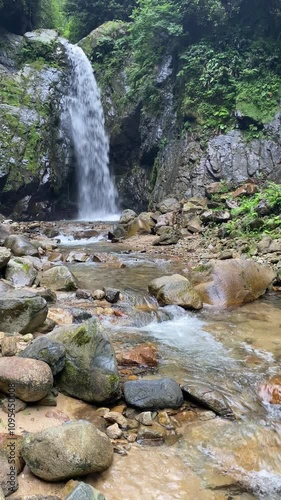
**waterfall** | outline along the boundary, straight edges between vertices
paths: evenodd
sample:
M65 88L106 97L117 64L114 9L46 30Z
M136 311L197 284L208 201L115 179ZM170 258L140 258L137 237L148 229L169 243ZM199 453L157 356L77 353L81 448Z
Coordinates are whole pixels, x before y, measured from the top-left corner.
M71 69L69 91L65 99L62 120L64 128L68 128L68 134L70 131L74 150L77 167L78 196L79 208L79 219L90 220L113 220L117 218L117 192L109 170L109 141L105 131L103 110L98 86L89 60L81 48L65 41L64 45Z

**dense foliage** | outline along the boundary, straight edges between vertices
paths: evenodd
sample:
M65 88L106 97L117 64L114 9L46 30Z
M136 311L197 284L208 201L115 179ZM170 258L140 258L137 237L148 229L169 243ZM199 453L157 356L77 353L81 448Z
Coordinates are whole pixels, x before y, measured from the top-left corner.
M129 18L136 3L136 0L107 0L106 2L103 0L65 0L65 4L64 9L69 19L68 33L67 33L70 39L75 42L87 35L93 30L105 22L113 20L118 20L129 21Z

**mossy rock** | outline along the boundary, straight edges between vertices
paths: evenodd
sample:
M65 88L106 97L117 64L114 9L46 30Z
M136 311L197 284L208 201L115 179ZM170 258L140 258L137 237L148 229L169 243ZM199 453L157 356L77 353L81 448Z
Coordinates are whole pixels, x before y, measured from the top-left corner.
M59 328L48 334L49 338L63 344L66 350L66 360L64 369L57 378L57 384L61 391L67 394L91 403L101 403L113 400L119 395L119 378L114 350L109 340L103 332L100 325L94 318L78 326L71 326Z

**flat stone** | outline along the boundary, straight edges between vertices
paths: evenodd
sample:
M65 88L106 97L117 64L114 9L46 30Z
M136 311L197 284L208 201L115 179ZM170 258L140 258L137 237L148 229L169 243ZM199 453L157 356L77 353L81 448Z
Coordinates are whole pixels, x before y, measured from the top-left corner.
M124 387L124 394L126 403L131 406L142 409L152 409L175 408L179 408L183 402L183 396L179 385L173 379L161 379L159 380L137 380L125 382Z

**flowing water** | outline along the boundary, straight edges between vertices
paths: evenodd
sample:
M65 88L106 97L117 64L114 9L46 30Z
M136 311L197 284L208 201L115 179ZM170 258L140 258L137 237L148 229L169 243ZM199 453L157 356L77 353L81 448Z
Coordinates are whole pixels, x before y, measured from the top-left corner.
M281 405L271 405L259 387L273 376L280 374L281 344L281 293L271 293L251 304L227 310L205 307L201 312L187 312L178 307L170 306L155 310L155 301L147 294L147 285L152 278L180 270L178 264L163 258L138 254L114 253L115 247L104 240L84 243L80 241L80 247L90 252L110 252L127 266L120 269L96 263L70 264L71 270L76 274L80 286L93 290L107 285L121 288L123 295L124 311L133 310L126 323L105 321L105 326L117 352L144 343L153 343L159 351L159 367L157 373L144 375L150 378L170 376L182 384L199 384L215 389L224 396L236 417L236 421L230 421L205 410L193 409L180 419L180 436L162 446L153 448L134 444L126 457L115 455L113 466L101 475L90 476L85 480L99 489L110 500L141 500L146 498L160 500L180 499L193 500L277 500L281 498ZM93 409L90 405L69 399L60 406L71 418L93 418ZM44 487L43 483L28 476L29 484L33 484L33 491L59 495L59 485ZM69 252L71 243L77 249L78 241L64 241L61 247L62 251ZM148 307L140 313L143 305Z
M281 344L281 294L271 293L251 304L223 311L208 307L199 312L186 312L180 308L172 306L161 308L161 315L151 312L138 316L137 307L129 325L109 326L116 351L131 347L138 343L151 342L157 346L160 356L160 363L157 377L170 376L183 384L194 383L215 389L223 395L235 413L237 420L233 422L207 414L185 424L181 439L171 447L164 446L161 450L134 449L126 458L93 483L112 499L127 499L150 498L162 500L173 498L245 499L276 500L281 498L281 405L270 405L261 395L260 386L274 375L280 374ZM179 270L178 266L164 258L143 255L118 253L118 257L127 266L121 269L102 268L97 264L72 264L71 268L78 277L81 285L91 289L113 285L121 288L126 299L135 307L139 301L151 301L146 291L149 281L155 277ZM99 242L94 245L96 251L103 242ZM127 487L121 484L123 479Z
M69 92L65 99L62 121L63 129L70 128L77 166L77 175L79 203L79 219L90 220L111 220L116 219L118 210L117 203L117 192L109 170L109 142L105 131L103 110L98 86L90 62L81 48L65 41L64 45L71 69Z

